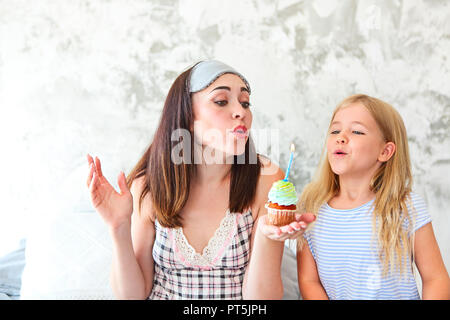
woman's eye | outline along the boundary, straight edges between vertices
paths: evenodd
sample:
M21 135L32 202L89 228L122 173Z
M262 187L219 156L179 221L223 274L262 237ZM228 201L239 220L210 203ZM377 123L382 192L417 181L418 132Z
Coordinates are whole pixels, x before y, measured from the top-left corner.
M226 106L227 104L227 100L221 100L217 101L215 101L213 102L220 106Z
M252 105L248 102L241 102L241 104L244 108L248 108Z
M364 133L360 131L354 130L353 133L359 135L364 135Z

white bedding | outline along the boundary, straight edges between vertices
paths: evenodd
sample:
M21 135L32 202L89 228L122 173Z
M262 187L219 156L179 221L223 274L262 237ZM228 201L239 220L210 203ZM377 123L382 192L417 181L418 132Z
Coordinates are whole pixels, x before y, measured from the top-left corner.
M20 293L20 299L114 299L109 280L111 261L111 241L105 225L96 212L89 211L36 217L35 221L31 221L32 228L27 237L26 250L24 250L25 242L22 242L23 247L19 248L9 255L8 270L6 264L0 265L0 299L18 299ZM295 243L286 243L282 265L282 278L285 291L283 299L300 299L300 294L298 288L295 253L291 248L295 248Z

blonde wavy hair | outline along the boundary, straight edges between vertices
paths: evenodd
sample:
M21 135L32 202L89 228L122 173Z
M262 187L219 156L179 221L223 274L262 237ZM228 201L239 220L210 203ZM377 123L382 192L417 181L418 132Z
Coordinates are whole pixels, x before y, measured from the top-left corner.
M383 275L385 275L395 267L400 273L404 273L407 259L413 259L413 235L408 237L414 222L409 219L415 215L407 209L414 210L410 196L412 185L411 165L406 130L401 116L391 105L378 99L362 94L356 94L345 99L335 108L330 122L330 126L337 112L342 109L354 103L359 102L367 108L376 122L386 142L393 142L396 147L395 153L388 161L383 163L372 178L370 184L370 188L376 195L373 207L373 225L374 235L378 239L379 257L383 267ZM320 207L339 193L339 177L332 170L328 160L326 147L322 154L319 166L311 183L306 186L301 195L299 205L307 212L312 212L317 215ZM402 226L406 219L410 221L407 231Z

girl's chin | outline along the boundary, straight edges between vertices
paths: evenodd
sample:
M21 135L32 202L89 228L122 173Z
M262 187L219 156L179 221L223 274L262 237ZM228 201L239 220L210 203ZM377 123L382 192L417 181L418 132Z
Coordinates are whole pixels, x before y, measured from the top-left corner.
M335 167L331 166L331 169L334 174L338 175L342 175L346 173L348 171L344 168L339 167Z

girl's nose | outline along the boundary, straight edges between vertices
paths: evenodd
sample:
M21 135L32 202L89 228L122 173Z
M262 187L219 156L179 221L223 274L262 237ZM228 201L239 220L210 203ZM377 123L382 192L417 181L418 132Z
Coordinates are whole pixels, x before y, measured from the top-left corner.
M347 140L344 135L338 135L336 139L337 139L336 142L339 143L346 143L347 141Z

